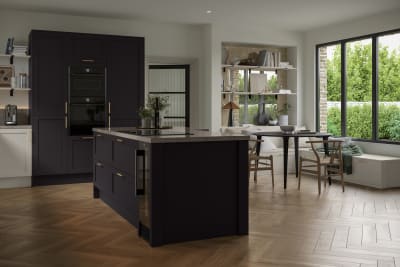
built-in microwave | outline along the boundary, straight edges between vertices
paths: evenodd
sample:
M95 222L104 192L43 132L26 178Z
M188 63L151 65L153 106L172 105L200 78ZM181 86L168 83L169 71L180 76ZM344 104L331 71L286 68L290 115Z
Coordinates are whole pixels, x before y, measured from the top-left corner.
M106 121L105 109L106 105L106 68L103 66L71 66L69 69L69 88L68 115L70 135L77 135L81 136L88 135L92 135L92 128L99 127L105 127Z

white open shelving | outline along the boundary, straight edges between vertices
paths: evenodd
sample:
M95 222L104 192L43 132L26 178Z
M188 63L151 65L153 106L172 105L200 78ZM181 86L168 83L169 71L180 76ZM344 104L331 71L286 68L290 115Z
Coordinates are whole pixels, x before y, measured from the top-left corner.
M12 55L15 58L23 58L28 59L32 56L28 55L16 54L15 55L13 54L0 54L0 58L11 58Z
M227 68L233 70L252 70L267 71L286 70L296 70L296 68L294 67L283 67L265 66L260 66L242 65L234 65L222 64L221 68Z
M251 92L233 91L223 91L220 93L224 94L228 94L243 95L266 95L264 96L273 95L296 95L296 93L276 93L272 92L270 93L264 92L266 93L258 92Z
M4 87L0 87L0 91L8 91L12 90L19 91L31 91L31 88L20 88Z

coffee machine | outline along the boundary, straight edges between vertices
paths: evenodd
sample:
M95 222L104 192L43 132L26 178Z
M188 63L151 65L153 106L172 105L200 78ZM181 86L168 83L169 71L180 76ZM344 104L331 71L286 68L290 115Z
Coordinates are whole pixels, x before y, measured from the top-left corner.
M16 105L12 105L8 104L10 105L6 105L5 110L5 125L16 125L17 123L17 107Z

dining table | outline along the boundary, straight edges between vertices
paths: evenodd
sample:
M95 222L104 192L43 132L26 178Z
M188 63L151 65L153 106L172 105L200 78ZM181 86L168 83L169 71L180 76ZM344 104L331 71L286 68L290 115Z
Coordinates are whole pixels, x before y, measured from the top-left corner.
M266 131L250 132L249 134L256 136L258 140L262 140L262 136L271 137L281 137L283 140L283 153L284 159L283 163L284 171L284 190L287 186L287 173L289 142L290 137L294 138L295 160L295 165L296 177L298 177L298 170L299 148L299 138L304 137L308 137L321 138L325 141L332 135L328 133L306 131L302 130L300 131L287 132L281 131ZM258 156L260 153L261 142L257 142L256 152ZM327 143L324 143L325 153L328 153ZM329 178L329 184L332 182Z

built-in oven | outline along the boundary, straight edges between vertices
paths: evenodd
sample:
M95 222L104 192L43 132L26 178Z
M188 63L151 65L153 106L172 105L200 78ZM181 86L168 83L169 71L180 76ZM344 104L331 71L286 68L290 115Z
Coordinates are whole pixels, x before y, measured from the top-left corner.
M71 66L69 69L69 99L68 103L69 107L68 112L69 127L70 135L77 136L92 135L92 128L99 127L105 127L106 123L105 106L106 108L106 68L103 66Z

